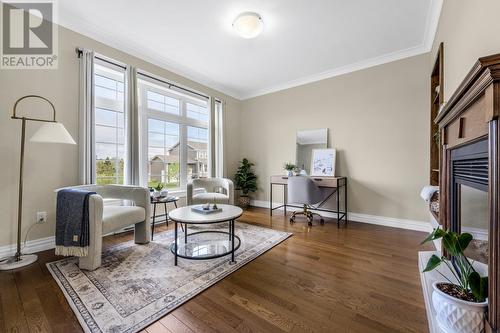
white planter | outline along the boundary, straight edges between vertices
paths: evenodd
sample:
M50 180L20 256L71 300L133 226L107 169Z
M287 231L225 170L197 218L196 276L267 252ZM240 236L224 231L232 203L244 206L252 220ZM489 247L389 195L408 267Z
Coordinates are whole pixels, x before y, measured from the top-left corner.
M432 297L433 306L436 312L436 318L439 325L442 330L447 333L484 333L484 323L485 313L488 305L487 301L480 303L464 301L464 300L457 299L443 292L437 288L437 284L442 283L443 282L434 282Z
M287 176L290 177L294 176L294 173L291 169L290 171L286 171Z
M156 191L156 189L153 193L153 197L156 198L157 198L161 197L161 193L160 191Z
M163 189L160 191L161 197L167 197L169 192L168 189Z

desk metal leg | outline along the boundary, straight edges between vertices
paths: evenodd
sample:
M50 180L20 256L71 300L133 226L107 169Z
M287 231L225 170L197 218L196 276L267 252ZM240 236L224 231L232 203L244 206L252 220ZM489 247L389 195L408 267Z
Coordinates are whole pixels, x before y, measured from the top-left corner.
M153 207L153 217L151 233L151 240L153 240L154 234L155 223L156 211L156 205L154 202Z
M344 181L345 200L344 207L345 205L345 224L347 227L348 220L348 216L347 199L347 194L348 190L347 185L347 178L345 178Z
M284 190L283 188L284 194L284 213L286 217L287 214L287 185L284 185Z
M188 230L187 224L184 224L184 234L185 244L187 244Z
M270 187L270 207L269 205L270 209L270 216L272 216L273 209L272 205L273 193L273 185L271 182Z
M337 225L339 229L340 227L340 193L339 182L338 178L336 182L337 188L336 187L337 191L336 196L337 198Z
M174 265L177 266L177 258L178 244L177 237L178 239L177 221L174 221L174 225L175 229L174 234L175 239L174 244L174 261Z

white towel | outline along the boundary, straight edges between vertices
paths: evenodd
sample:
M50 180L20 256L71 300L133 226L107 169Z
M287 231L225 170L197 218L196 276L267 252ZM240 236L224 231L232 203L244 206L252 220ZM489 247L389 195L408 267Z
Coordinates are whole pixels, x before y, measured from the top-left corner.
M421 191L420 195L425 202L429 202L431 199L434 193L438 191L439 190L439 186L424 186Z

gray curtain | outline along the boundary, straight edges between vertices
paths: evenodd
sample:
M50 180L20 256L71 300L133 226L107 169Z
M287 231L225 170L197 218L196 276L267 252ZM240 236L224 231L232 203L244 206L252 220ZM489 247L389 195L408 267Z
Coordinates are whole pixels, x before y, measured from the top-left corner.
M126 103L127 125L128 132L127 139L127 153L128 165L126 173L126 180L129 185L140 185L140 150L139 143L140 139L139 118L137 91L137 69L131 66L127 66L126 76L127 98Z
M79 58L80 64L79 110L79 180L80 184L91 184L95 183L95 157L94 120L94 51L85 49L81 49Z

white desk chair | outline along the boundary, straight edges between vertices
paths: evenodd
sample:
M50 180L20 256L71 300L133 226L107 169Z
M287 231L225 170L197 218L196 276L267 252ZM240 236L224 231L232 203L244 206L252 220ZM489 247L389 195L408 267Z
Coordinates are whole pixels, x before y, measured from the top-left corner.
M315 183L310 177L304 176L294 176L288 178L287 194L289 203L303 205L303 211L297 211L293 213L290 219L290 223L294 223L297 215L305 215L308 221L308 225L312 226L314 216L320 216L320 224L324 224L324 219L320 214L309 211L312 205L318 204L325 200L325 192L318 186Z

